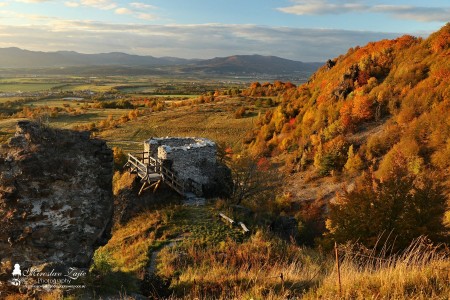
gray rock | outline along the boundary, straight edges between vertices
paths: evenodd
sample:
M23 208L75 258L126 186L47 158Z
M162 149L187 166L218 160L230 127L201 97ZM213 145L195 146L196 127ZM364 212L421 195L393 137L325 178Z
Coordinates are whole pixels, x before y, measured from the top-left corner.
M10 241L10 243L0 243L0 251L3 263L0 267L0 272L11 274L11 264L20 263L35 267L46 264L55 263L69 267L87 267L96 248L109 237L113 210L112 180L113 170L113 160L112 151L107 148L104 141L90 139L89 134L66 130L51 129L32 122L18 122L16 136L0 148L0 212L0 218L3 222L0 228L0 241Z

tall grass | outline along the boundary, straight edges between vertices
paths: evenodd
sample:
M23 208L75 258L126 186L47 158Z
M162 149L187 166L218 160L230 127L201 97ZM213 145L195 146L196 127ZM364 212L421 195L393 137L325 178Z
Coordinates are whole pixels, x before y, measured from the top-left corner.
M178 247L166 248L160 252L159 276L171 278L174 296L179 297L207 299L222 298L248 299L252 298L267 299L300 295L305 291L318 284L319 275L323 270L323 263L318 255L310 250L281 241L259 231L248 240L242 243L231 240L210 246L200 245L194 242L182 244Z
M388 255L387 246L378 256L372 251L353 245L348 245L340 249L342 253L341 274L342 291L340 297L342 299L449 299L450 291L449 273L450 269L450 251L441 245L436 246L429 243L426 238L420 237L411 243L409 247L400 254L396 255ZM332 268L323 280L318 288L305 295L305 299L334 299L339 293L336 268Z
M159 275L170 279L173 298L224 299L282 299L298 297L304 299L448 299L450 294L449 275L450 266L449 251L441 246L434 246L428 243L424 237L415 241L402 254L392 255L387 251L377 255L372 251L354 245L340 246L340 252L342 293L339 292L334 256L330 254L321 254L317 251L287 243L259 232L246 241L242 243L228 241L219 245L207 247L193 243L163 249L160 254Z

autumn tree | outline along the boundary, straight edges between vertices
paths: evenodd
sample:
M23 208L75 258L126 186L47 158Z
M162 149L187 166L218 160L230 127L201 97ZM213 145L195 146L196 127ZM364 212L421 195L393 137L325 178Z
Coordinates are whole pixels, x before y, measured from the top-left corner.
M247 156L235 156L229 164L229 166L232 172L233 183L233 187L231 199L234 203L239 204L245 200L253 201L254 200L261 201L268 198L274 198L277 189L281 183L280 173L274 169L266 158L254 158Z
M315 156L314 163L319 172L320 176L325 176L329 174L332 170L341 171L345 164L347 160L347 152L348 146L346 141L344 137L341 135L326 143L323 148L319 145Z
M327 227L329 231L329 237L339 242L352 241L358 241L369 247L375 247L380 236L386 237L390 235L395 241L395 249L401 249L407 246L415 238L425 235L434 240L439 240L444 232L443 219L446 203L443 187L437 177L430 173L412 174L407 167L407 160L403 157L399 156L390 169L390 175L388 179L384 180L377 179L373 172L367 172L357 181L353 190L345 190L340 193L336 202L330 204L329 217L327 221ZM379 244L383 245L383 240Z
M348 158L346 163L344 166L345 171L349 174L352 175L356 174L358 172L362 169L364 165L362 160L358 153L354 153L354 148L352 144L349 148L348 153Z
M122 170L123 167L126 163L128 159L128 157L121 148L117 147L113 147L112 150L113 150L114 164L114 169L118 170Z

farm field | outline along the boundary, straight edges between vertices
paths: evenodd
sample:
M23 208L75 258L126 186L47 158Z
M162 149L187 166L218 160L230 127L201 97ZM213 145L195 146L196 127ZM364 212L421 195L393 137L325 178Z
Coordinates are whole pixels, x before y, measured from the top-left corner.
M0 78L0 89L14 95L0 97L0 139L4 140L13 134L16 121L26 118L44 120L49 126L68 129L90 129L97 124L93 134L104 139L112 146L122 147L126 150L136 150L137 144L148 138L158 136L204 136L225 144L238 146L246 131L253 127L254 118L266 108L256 109L248 100L234 97L219 97L212 102L209 98L205 101L204 95L211 95L218 89L228 90L243 87L244 83L233 83L227 85L225 80L205 81L147 77L122 77L86 78L68 77L19 78ZM235 118L233 114L235 110L244 105L249 107L249 113L243 118ZM118 120L122 117L120 124L99 128L98 123L108 120ZM139 111L138 116L131 119L125 117L135 110ZM160 108L151 107L156 103L160 103ZM130 104L120 106L125 101Z

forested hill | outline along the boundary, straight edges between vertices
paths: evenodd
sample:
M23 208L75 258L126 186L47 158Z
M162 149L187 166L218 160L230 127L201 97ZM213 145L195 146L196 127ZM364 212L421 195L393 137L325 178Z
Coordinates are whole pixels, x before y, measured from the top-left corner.
M425 39L410 36L370 43L363 47L352 48L345 54L328 61L310 78L309 82L298 87L290 85L278 94L279 105L272 111L260 116L257 127L247 139L249 151L254 155L273 156L288 155L287 163L296 171L315 169L320 176L340 174L357 177L364 170L374 170L372 175L382 181L392 177L413 176L417 179L420 174L437 174L439 182L447 182L446 190L448 195L448 176L450 172L450 22L441 29ZM245 92L250 95L269 95L273 85L267 84L254 84Z

